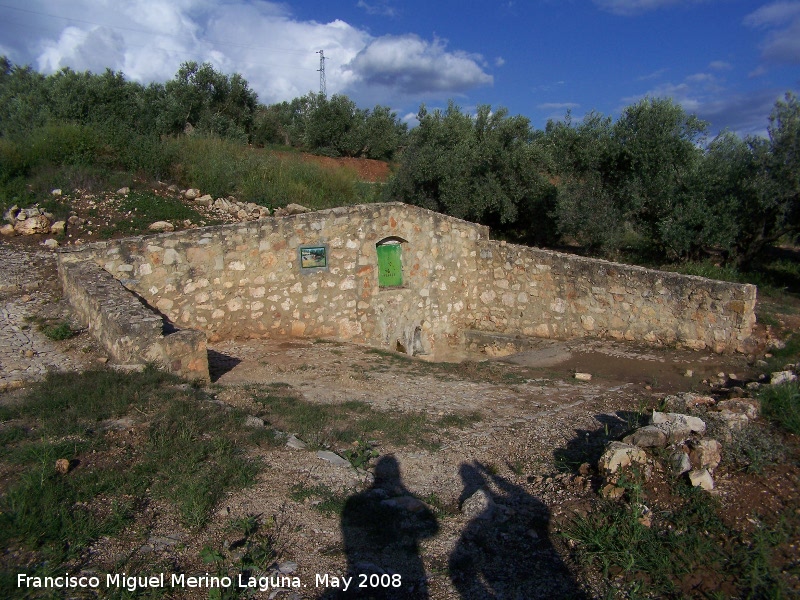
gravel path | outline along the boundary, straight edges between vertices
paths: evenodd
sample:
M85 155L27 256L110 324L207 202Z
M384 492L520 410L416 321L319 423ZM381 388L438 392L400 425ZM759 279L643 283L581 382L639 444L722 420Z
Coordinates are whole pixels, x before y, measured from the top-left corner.
M92 350L96 345L84 334L66 342L53 342L37 329L36 318L59 321L67 317L68 309L60 299L54 255L50 251L32 250L0 244L0 391L21 387L25 382L43 378L48 371L69 371L85 369L92 361L93 357L75 350L83 342Z

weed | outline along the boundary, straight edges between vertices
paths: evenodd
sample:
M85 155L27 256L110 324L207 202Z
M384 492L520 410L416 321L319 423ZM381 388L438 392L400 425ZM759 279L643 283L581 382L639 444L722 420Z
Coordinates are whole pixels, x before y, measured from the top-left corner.
M380 438L396 444L414 443L420 445L425 443L432 432L424 413L388 413L377 411L364 402L350 401L339 404L322 404L309 402L299 397L287 387L267 387L266 394L257 392L253 400L264 407L258 414L275 429L294 432L304 441L320 447L328 447L341 443L351 444L360 440Z
M785 446L782 439L769 428L755 423L749 423L746 427L731 434L730 442L726 444L725 449L724 460L729 462L738 469L756 473L762 473L764 467L782 462L786 455Z
M605 576L620 575L622 594L628 597L680 597L686 582L697 582L696 576L710 569L721 576L717 582L739 587L737 597L782 597L783 586L779 573L770 558L778 546L785 542L792 529L787 526L773 534L765 529L748 536L730 529L721 520L717 501L702 491L677 481L672 486L673 501L679 504L678 508L662 510L657 506L652 507L653 523L648 527L643 521L642 487L632 480L619 482L625 487L630 502L603 501L595 511L586 516L574 518L563 534L577 544L579 560L585 564L599 568ZM698 591L712 598L718 589L704 589Z
M800 436L800 384L792 382L780 385L765 387L758 393L761 401L762 413L785 430Z
M448 428L453 427L461 429L465 428L475 423L480 422L483 418L479 411L473 411L466 413L454 413L443 416L435 423L436 427L441 428Z
M290 498L295 501L300 503L311 502L315 509L325 514L330 515L334 514L341 515L347 500L347 494L337 493L322 485L310 486L300 483L292 487L290 491Z
M343 457L350 462L353 467L359 469L364 469L368 467L371 460L378 457L379 453L374 449L372 445L361 440L357 440L354 447L343 452Z
M117 534L130 522L134 509L154 497L166 499L177 508L186 527L202 528L215 504L228 490L252 483L259 465L244 458L241 450L249 434L239 426L241 417L202 400L194 387L178 390L173 386L178 378L147 368L143 373L120 374L107 371L50 374L44 381L33 386L21 404L2 407L3 420L14 420L2 428L3 447L0 456L4 465L15 464L23 466L18 475L11 478L0 501L0 545L12 552L26 551L29 574L47 562L48 573L81 565L87 547L101 537ZM134 427L145 436L106 436L103 421L128 415L145 421ZM57 473L54 466L60 458L67 458L74 467L66 474ZM0 579L0 597L13 597L15 593L6 588L6 573ZM119 459L126 461L126 469L118 468Z
M195 210L176 199L159 196L150 192L131 192L120 204L120 210L128 214L127 218L116 223L113 226L100 230L101 237L109 238L116 234L129 235L146 231L149 225L155 221L177 221L190 220L196 223L202 221L212 225L216 222L210 222Z
M49 338L56 341L62 341L70 338L76 335L79 331L73 329L68 321L63 321L55 325L43 325L41 328L42 333Z

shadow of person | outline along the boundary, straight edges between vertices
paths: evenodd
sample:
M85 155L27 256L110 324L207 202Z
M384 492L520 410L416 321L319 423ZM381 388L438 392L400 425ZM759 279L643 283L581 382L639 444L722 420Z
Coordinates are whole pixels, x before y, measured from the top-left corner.
M376 464L374 482L369 489L348 498L343 510L341 522L345 551L348 563L348 577L354 577L348 590L332 590L325 598L428 599L426 574L419 550L419 542L438 533L438 522L432 511L421 501L416 498L403 485L397 460L392 456L384 456Z
M519 486L489 471L481 464L477 462L472 464L462 464L460 470L464 491L461 496L462 511L472 517L449 558L449 573L453 584L463 600L506 599L587 599L586 595L582 592L550 541L548 531L550 513L546 505Z

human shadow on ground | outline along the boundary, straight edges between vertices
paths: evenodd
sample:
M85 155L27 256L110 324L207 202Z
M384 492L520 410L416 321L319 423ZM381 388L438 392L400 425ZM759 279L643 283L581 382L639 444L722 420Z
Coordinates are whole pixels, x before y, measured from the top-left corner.
M453 584L463 600L508 599L519 600L546 599L587 599L550 540L548 530L550 512L546 505L519 486L492 472L479 462L470 464L461 464L460 473L464 487L460 500L461 509L474 516L464 530L449 559L449 573Z
M341 524L348 565L348 577L354 577L348 591L331 589L324 595L325 599L355 598L362 599L402 599L421 600L429 598L426 575L419 548L420 541L436 534L439 528L437 519L427 505L418 499L403 485L397 460L392 456L384 456L377 463L374 474L375 480L369 489L348 498L342 513Z

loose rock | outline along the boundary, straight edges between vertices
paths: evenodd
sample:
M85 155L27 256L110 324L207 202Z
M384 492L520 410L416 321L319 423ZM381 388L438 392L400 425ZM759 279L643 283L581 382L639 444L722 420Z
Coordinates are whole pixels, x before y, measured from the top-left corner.
M495 508L495 503L492 497L484 488L479 489L462 503L461 512L470 519L475 518L487 520L491 518Z
M790 371L781 371L779 372L773 372L771 377L770 384L773 385L779 385L785 383L792 382L797 380L797 376Z
M714 489L714 482L710 472L706 469L701 469L697 470L694 470L689 473L689 479L694 487L700 487L706 491L710 491Z

